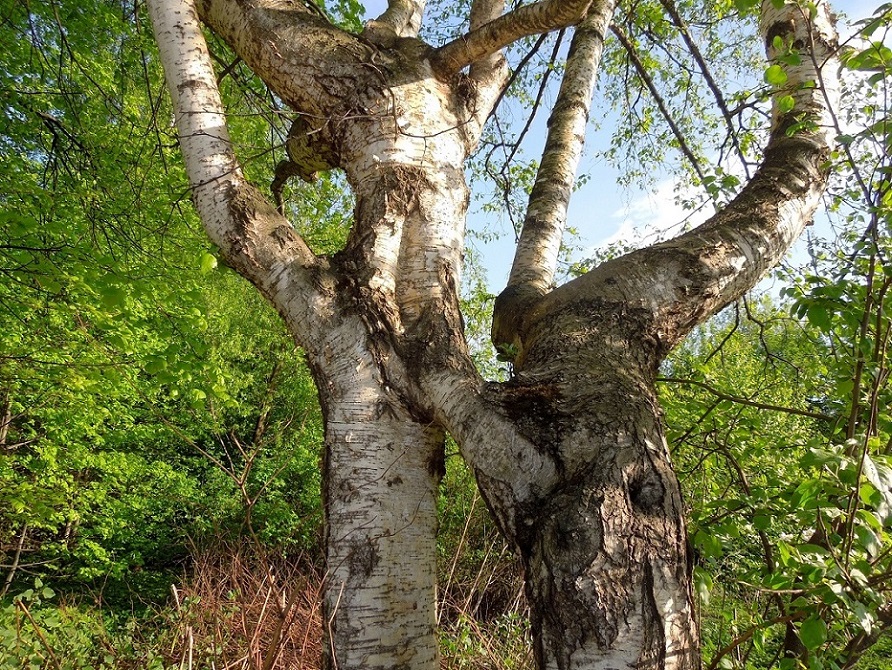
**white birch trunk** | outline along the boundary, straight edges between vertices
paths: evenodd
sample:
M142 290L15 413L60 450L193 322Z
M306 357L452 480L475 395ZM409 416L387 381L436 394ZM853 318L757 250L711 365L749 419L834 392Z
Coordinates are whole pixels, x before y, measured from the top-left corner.
M193 4L179 0L151 0L150 11L172 97L194 202L209 234L229 262L259 287L274 303L306 351L320 391L326 424L325 493L327 575L324 598L327 667L349 670L396 668L434 670L439 664L435 627L436 589L436 491L442 473L443 429L412 417L381 372L385 348L375 343L376 326L399 331L402 320L418 321L425 301L442 295L441 279L448 274L453 289L460 271L462 226L467 194L460 168L466 155L466 140L445 135L437 160L453 162L453 171L438 170L427 180L418 166L431 161L424 137L409 139L399 132L402 124L416 124L427 106L442 107L442 101L428 99L446 89L430 81L407 92L407 118L395 112L372 118L343 139L359 201L352 259L347 255L348 273L338 279L306 247L291 227L244 177L232 151L215 77ZM424 253L401 253L401 249L428 244L422 230L437 230L442 239ZM380 300L364 309L362 299L370 289ZM448 114L435 131L458 125ZM368 101L368 105L392 105L395 97ZM417 242L411 243L402 231L414 229ZM362 238L370 233L377 240L369 246ZM226 16L228 24L238 24L237 17ZM397 274L405 278L397 288Z
M788 137L792 116L779 114L763 167L739 197L705 226L679 238L606 264L583 277L548 293L559 225L540 226L523 245L518 275L542 297L518 312L509 332L519 345L514 381L487 385L476 375L467 350L457 301L468 190L462 169L506 76L498 48L521 36L573 23L582 17L591 2L544 0L501 14L501 2L477 0L470 33L436 50L413 38L421 1L393 0L380 23L356 39L289 0L196 0L202 19L237 51L284 102L317 120L333 161L344 168L358 202L347 248L329 260L315 257L284 218L244 178L232 153L211 65L191 0L148 0L172 98L196 205L209 234L229 262L273 301L309 358L325 415L326 635L327 668L433 670L437 665L435 618L435 494L441 471L444 430L455 436L501 529L525 561L538 667L581 670L633 667L683 670L699 666L681 500L664 441L653 381L661 359L690 329L750 287L779 258L812 215L824 184L828 135L823 98L802 85L833 52L833 34L821 11L812 24L795 4L764 6L763 31L810 52L788 76L794 111L814 118L816 126ZM572 138L554 159L564 167L573 163L584 116L575 112L565 127ZM564 192L574 169L560 169ZM579 77L589 87L595 73L586 71Z
M534 302L552 290L566 223L567 211L576 180L576 174L584 145L588 120L606 34L613 16L614 0L597 0L591 4L585 19L575 28L560 89L549 120L545 147L532 190L506 289L499 296L494 307L493 340L497 346L512 345L517 348L520 344L517 334L517 323Z
M438 642L435 629L437 490L443 467L443 435L441 429L418 424L392 401L379 396L376 383L369 386L352 385L326 404L326 453L324 467L324 499L326 518L326 583L323 612L327 641L324 652L327 668L366 670L401 668L433 670L439 667Z

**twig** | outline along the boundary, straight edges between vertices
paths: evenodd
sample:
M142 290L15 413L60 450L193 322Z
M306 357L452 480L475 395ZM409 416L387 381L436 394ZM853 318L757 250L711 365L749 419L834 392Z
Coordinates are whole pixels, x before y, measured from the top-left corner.
M41 643L46 650L53 665L58 670L62 670L62 667L60 663L39 626L31 614L26 604L20 599L16 599L16 604L22 611L29 620Z
M8 591L12 583L16 573L21 566L20 559L27 534L29 528L27 522L22 524L22 529L20 533L16 549L10 569L6 577L2 591L0 591L0 598L4 597Z
M716 670L721 659L752 637L760 629L783 623L789 623L803 618L805 613L801 612L793 615L779 616L751 627L735 638L718 652L706 670Z
M705 176L697 159L674 120L663 98L659 92L651 76L647 71L636 50L629 38L618 24L612 23L611 29L626 51L638 75L647 87L665 120L679 144L679 148L688 161L702 183L705 183Z
M695 380L670 377L658 377L657 381L670 383L674 383L697 386L705 390L721 399L761 409L780 412L822 420L829 421L835 421L835 417L826 414L793 408L786 407L755 401L725 393L705 382Z
M725 120L728 130L730 139L737 153L748 180L750 176L749 167L741 147L732 122L733 117L728 107L723 95L714 78L702 54L693 39L686 23L680 15L673 0L660 0L660 2L669 15L680 32L692 56L697 63L703 77L712 92Z

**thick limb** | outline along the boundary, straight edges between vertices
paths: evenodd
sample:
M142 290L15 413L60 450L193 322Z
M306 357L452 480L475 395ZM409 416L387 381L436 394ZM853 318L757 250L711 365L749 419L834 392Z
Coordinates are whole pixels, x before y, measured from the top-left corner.
M388 7L382 15L370 22L366 28L366 32L384 31L396 37L417 37L421 24L425 4L424 0L388 0Z
M574 24L583 18L592 0L541 0L532 4L522 6L487 23L438 49L432 59L435 69L445 75L454 73L471 64L497 52L520 38L530 35L548 32Z
M548 123L548 133L542 158L530 198L507 287L496 301L493 329L493 341L497 347L512 344L518 347L516 322L535 301L551 290L566 222L567 210L575 183L577 169L584 144L588 119L606 34L614 9L614 0L601 0L592 4L586 17L575 30L558 96Z
M521 363L541 332L546 332L557 314L596 301L641 309L649 315L642 323L641 335L657 342L664 354L694 327L753 287L768 269L777 264L813 216L827 182L826 163L834 133L828 109L838 97L832 77L819 77L819 69L834 71L835 36L826 3L820 3L814 19L792 1L779 9L769 0L764 3L761 28L767 42L769 59L774 60L773 36L780 36L785 43L800 45L801 63L795 66L784 65L788 83L775 93L775 114L769 144L757 173L736 198L703 225L681 236L613 260L548 294L515 322L521 343ZM822 79L826 83L823 91L813 85Z

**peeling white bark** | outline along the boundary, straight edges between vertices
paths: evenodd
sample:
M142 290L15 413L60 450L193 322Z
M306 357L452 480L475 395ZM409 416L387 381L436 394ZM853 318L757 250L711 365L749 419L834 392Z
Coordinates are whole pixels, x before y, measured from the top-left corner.
M287 105L308 115L318 122L337 121L339 113L344 115L343 102L355 92L357 82L366 80L368 73L360 64L368 54L368 47L329 23L318 14L308 9L303 2L288 0L197 0L195 4L201 19L226 41Z
M476 86L476 99L472 109L476 125L475 134L480 135L487 120L492 112L509 80L510 74L506 59L499 50L492 54L476 61L470 65L469 76ZM470 13L470 29L472 32L503 15L505 5L504 0L473 0Z
M328 667L344 670L388 670L399 667L433 670L439 667L435 614L436 578L436 496L442 462L442 432L434 427L419 426L397 409L391 399L381 398L376 381L360 382L370 371L356 370L355 383L336 400L327 403L325 484L326 526L326 580L324 614L330 642L325 649Z
M191 3L178 0L150 0L149 9L170 88L194 201L209 234L222 250L228 262L253 281L277 307L306 351L315 372L326 417L326 511L328 575L325 594L331 667L347 670L402 667L429 670L439 667L435 629L436 525L435 497L442 466L442 430L432 425L418 424L389 392L365 322L358 314L344 311L342 290L324 263L314 257L288 224L244 178L232 151L215 78L198 19ZM391 161L415 162L424 159L424 149L417 146L392 146L384 141L375 147ZM366 161L356 160L355 166L375 173L379 164L371 155ZM383 256L398 257L399 244L377 250Z
M148 7L173 103L180 144L191 186L193 201L209 236L220 249L228 263L236 267L296 323L304 324L306 335L301 343L309 346L309 341L326 333L324 315L331 314L330 299L316 287L326 276L324 269L290 225L245 179L233 153L213 68L198 18L191 2L176 0L150 0Z
M816 13L812 17L805 6L790 2L777 6L770 0L763 0L760 22L760 32L765 41L767 57L771 63L784 53L774 46L774 37L780 37L785 48L802 54L801 63L797 65L782 64L788 80L773 97L772 131L781 130L785 117L805 115L814 126L797 135L798 140L812 139L818 147L828 147L834 145L836 132L827 100L834 107L839 99L838 62L835 55L836 33L828 0L816 0ZM792 111L785 115L778 109L778 100L787 94L796 101ZM780 134L775 132L774 142L781 140Z
M566 214L585 140L586 130L606 33L613 14L614 4L613 0L603 0L592 4L586 17L575 30L559 92L549 120L545 149L529 201L526 217L507 286L529 285L541 296L552 289L561 241L566 223Z

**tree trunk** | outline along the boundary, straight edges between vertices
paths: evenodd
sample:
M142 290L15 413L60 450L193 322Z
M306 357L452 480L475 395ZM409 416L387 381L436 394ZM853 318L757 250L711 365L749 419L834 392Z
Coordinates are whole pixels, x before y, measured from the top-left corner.
M690 584L690 567L682 501L663 435L654 379L661 354L633 325L637 316L606 305L589 305L587 309L554 316L548 333L539 340L513 384L505 389L501 402L534 441L551 454L560 475L558 484L532 503L514 509L518 547L524 560L538 667L558 670L605 668L699 668L699 644ZM594 340L602 345L597 351L585 346Z
M512 538L526 568L527 592L531 608L537 667L559 669L626 668L699 668L699 645L690 585L690 566L680 492L663 435L655 385L656 372L666 350L652 333L649 313L622 303L585 299L568 303L526 334L527 347L514 380L505 385L490 385L482 394L506 424L506 437L489 428L492 439L464 452L475 467L480 489L506 536ZM472 444L474 434L461 430L475 410L467 407L452 412L461 445ZM498 471L491 466L501 458L508 462ZM505 451L518 460L513 469Z
M552 214L528 227L512 277L535 288L508 302L495 345L513 345L516 378L506 384L483 383L469 357L458 305L467 193L463 166L480 137L482 126L508 79L499 49L520 37L586 20L569 72L590 88L613 0L543 0L503 13L500 0L474 0L469 33L437 49L416 38L423 1L390 0L387 11L358 38L340 30L300 3L280 0L176 0L148 0L173 102L195 203L206 229L228 263L256 285L281 313L312 367L325 417L325 503L327 575L325 596L326 667L341 670L385 668L432 670L438 666L435 629L436 489L442 473L444 433L456 438L500 527L524 561L538 667L586 670L634 667L658 670L697 668L699 655L681 499L663 435L654 381L660 362L688 331L753 285L780 257L810 219L824 186L829 131L823 94L810 84L835 48L825 9L811 18L795 3L764 2L762 31L772 58L778 41L811 50L799 65L787 67L789 100L777 108L766 160L754 179L727 208L698 230L610 262L555 290L549 286L584 125L585 100L578 100L555 120L553 189L540 188ZM202 18L301 118L293 144L306 148L308 166L342 167L357 198L353 225L345 249L328 259L315 256L278 209L244 179L227 137L225 117L195 7ZM802 118L816 122L793 134L786 131Z
M433 670L439 667L435 614L436 600L436 496L443 465L443 437L442 430L417 423L386 397L371 402L349 395L334 401L324 402L326 419L324 491L327 573L323 612L328 641L324 649L326 668L380 670L395 668Z

